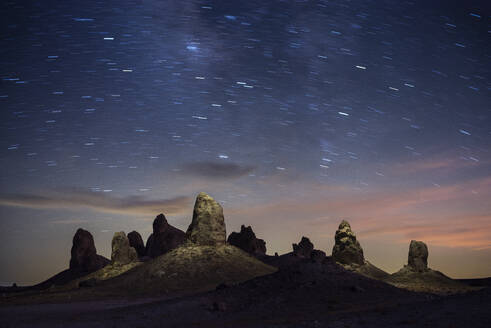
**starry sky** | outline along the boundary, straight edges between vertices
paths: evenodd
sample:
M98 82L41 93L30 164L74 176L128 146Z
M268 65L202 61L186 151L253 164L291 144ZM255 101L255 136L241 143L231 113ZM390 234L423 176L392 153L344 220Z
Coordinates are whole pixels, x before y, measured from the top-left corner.
M204 190L223 205L228 233L251 224L258 237L266 239L269 254L286 252L305 234L317 248L331 253L336 227L343 218L350 222L370 262L391 273L405 265L410 239L424 240L430 248L429 266L453 277L491 277L491 39L491 11L484 1L313 0L309 1L156 1L1 1L0 68L0 284L39 282L68 267L72 237L78 227L88 229L94 236L98 253L109 257L113 232L138 230L146 241L155 215L164 212L172 225L185 230L190 222L195 196Z

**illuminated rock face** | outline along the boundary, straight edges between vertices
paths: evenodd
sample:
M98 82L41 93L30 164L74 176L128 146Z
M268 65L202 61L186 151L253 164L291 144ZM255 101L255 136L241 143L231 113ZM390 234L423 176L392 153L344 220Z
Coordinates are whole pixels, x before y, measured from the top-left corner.
M186 234L188 241L196 245L211 246L223 245L226 241L226 231L222 207L212 197L202 191L197 197L194 207L192 221L187 230Z
M116 264L122 265L130 263L136 261L138 258L135 248L131 247L128 239L125 233L121 231L115 233L112 240L112 244L111 263Z
M127 236L131 247L135 248L136 251L139 257L141 257L145 256L145 248L142 237L141 236L137 231L131 231Z
M427 246L424 242L420 241L411 240L409 248L408 261L408 266L412 271L419 272L423 272L428 270L427 262L428 256L428 250Z
M232 245L237 247L255 256L260 256L265 255L266 251L266 244L264 240L256 238L255 234L250 226L246 227L243 224L239 233L233 231L229 236L227 242Z
M306 258L310 258L311 256L312 251L314 250L314 246L311 242L308 237L302 237L300 242L298 243L300 244L292 244L293 250L293 255L297 257Z
M332 256L335 261L340 263L349 265L354 264L363 265L365 261L364 262L364 258L363 251L360 244L356 239L356 235L351 229L350 225L347 221L343 220L339 226L335 234L335 244L332 252Z
M185 239L185 233L181 230L174 227L168 223L164 214L159 214L155 219L153 223L153 233L149 237L147 241L146 250L146 255L153 258L161 255L177 247L183 243Z
M71 257L69 266L70 270L89 273L100 269L109 263L109 260L103 257L104 256L97 255L93 237L90 232L83 229L79 228L75 234L73 238L73 244L71 250Z

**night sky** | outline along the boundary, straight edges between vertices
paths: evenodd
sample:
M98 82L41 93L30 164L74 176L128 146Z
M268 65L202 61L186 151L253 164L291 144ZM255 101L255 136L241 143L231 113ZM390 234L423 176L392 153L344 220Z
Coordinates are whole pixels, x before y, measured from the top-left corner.
M68 267L72 237L79 226L93 232L98 252L110 258L110 243L114 232L138 230L146 241L155 215L164 212L172 225L185 230L190 222L195 196L204 190L223 205L228 233L251 224L258 237L266 239L269 254L287 252L304 234L319 248L331 254L336 227L343 218L349 220L370 262L392 273L406 263L410 239L424 240L430 248L429 266L453 277L491 277L491 11L484 1L400 1L396 0L268 1L1 1L0 68L0 283L37 283Z

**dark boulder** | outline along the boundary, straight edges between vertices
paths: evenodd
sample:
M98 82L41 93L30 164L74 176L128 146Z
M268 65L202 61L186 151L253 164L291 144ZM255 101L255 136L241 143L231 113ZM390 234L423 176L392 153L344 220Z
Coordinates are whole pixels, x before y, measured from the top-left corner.
M229 236L227 242L230 244L235 246L255 256L261 256L265 255L266 251L266 242L262 239L258 239L250 226L246 227L243 224L239 233L233 231Z
M140 234L136 231L131 231L127 236L129 241L129 245L135 249L139 257L141 257L145 256L145 252L146 254L144 243L142 238Z
M428 266L427 262L428 256L428 250L427 246L424 242L420 241L411 240L409 248L408 261L408 266L412 271L419 272L423 272L428 270Z
M350 264L363 265L365 262L363 252L361 246L357 240L355 233L351 229L350 225L347 221L343 220L339 226L335 234L335 244L332 252L332 256L335 261L343 264L352 265Z
M197 197L194 207L192 221L187 230L186 235L188 241L193 244L203 246L214 246L226 244L226 231L223 212L223 208L212 197L202 191Z
M308 237L302 237L300 243L298 244L292 244L293 250L293 255L297 257L304 258L310 258L312 252L314 248L314 246L311 242Z
M159 256L181 245L185 240L185 233L181 230L174 227L168 223L164 214L159 214L155 219L153 223L153 232L147 240L146 251L146 255L152 258Z
M83 229L79 228L73 238L73 244L71 250L71 257L69 266L70 270L74 271L85 272L89 273L100 269L109 263L110 261L104 257L97 254L95 246L93 237L90 232Z

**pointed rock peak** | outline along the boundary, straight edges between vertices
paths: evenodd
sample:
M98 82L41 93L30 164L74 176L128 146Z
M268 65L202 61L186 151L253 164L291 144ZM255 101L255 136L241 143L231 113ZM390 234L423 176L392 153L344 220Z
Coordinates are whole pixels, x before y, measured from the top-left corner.
M245 225L241 225L241 231L239 232L246 234L253 234L255 238L255 235L251 227L252 226L248 226L246 227Z
M231 233L228 238L228 243L237 247L251 254L256 256L260 256L265 255L266 251L266 242L262 239L258 239L250 226L241 225L240 233L234 232Z
M339 226L338 229L339 230L347 229L351 230L351 226L350 225L346 220L342 220L342 221Z
M154 219L153 224L153 233L157 233L165 231L168 227L169 225L166 218L164 214L161 213Z
M127 236L129 241L129 245L135 249L139 257L141 257L145 256L145 248L143 240L141 235L136 231L131 231Z
M428 269L427 261L428 257L428 250L427 246L424 242L420 241L411 240L409 248L408 261L408 266L412 271L421 272L427 271Z
M360 245L356 238L355 233L351 230L351 226L347 221L343 220L339 226L335 234L335 243L332 254L334 260L343 264L349 264L347 265L356 264L360 265L364 264L364 259L363 250Z
M107 264L108 260L99 255L97 255L94 240L92 235L89 231L79 228L76 232L73 238L73 244L71 250L71 257L69 267L72 270L83 272L92 272L97 270L103 267Z
M292 244L293 250L293 255L304 258L310 258L311 256L312 251L314 250L314 246L309 239L309 238L303 236L300 241L299 244Z
M130 263L136 261L138 257L135 248L131 247L129 243L129 240L125 233L122 231L120 232L116 232L113 237L112 242L112 247L111 260L112 264L117 264L122 265Z
M192 221L187 230L186 235L188 240L193 243L199 245L217 245L224 244L226 240L226 231L223 213L223 208L212 197L202 191L197 197L194 208Z
M165 229L158 229L148 237L145 250L145 255L154 258L164 254L173 249L181 245L185 240L186 235L183 231L167 223ZM156 220L159 218L157 216Z

